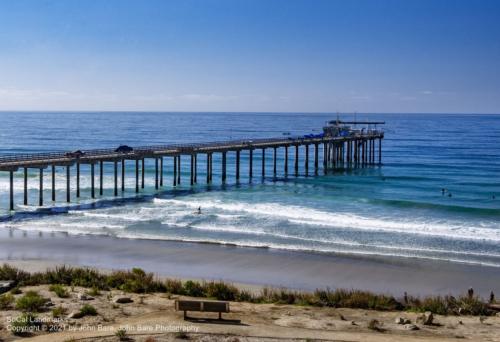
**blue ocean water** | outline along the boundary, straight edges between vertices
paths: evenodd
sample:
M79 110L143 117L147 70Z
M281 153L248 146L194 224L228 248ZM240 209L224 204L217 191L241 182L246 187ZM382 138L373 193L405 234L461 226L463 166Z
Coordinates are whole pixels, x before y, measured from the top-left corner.
M73 196L70 208L65 204L65 171L57 170L57 203L50 203L50 173L45 174L45 197L47 206L41 211L31 206L22 206L22 172L16 173L16 215L2 219L0 229L12 229L105 235L134 239L160 239L217 243L253 247L261 247L313 252L421 258L500 266L500 115L358 114L357 119L386 120L383 147L383 166L358 169L342 169L314 176L311 163L309 177L304 174L304 150L300 154L300 176L285 176L283 171L284 151L278 153L278 176L272 177L272 153L267 153L267 179L260 179L260 153L254 153L254 179L249 182L247 153L242 154L242 179L237 185L234 176L235 155L228 154L228 179L226 185L220 185L220 156L214 155L214 182L210 187L205 184L205 156L198 157L198 185L189 187L189 159L182 160L183 180L180 187L172 188L172 158L165 158L164 188L156 193L154 189L154 164L147 162L146 188L138 198L135 194L134 162L127 164L126 192L113 200L112 165L105 170L105 196L95 204L90 200L90 171L82 166L82 197L78 200ZM282 136L286 132L294 135L319 132L326 121L337 116L326 114L272 113L4 113L0 114L0 153L21 153L115 147L121 144L136 146L174 143ZM0 172L0 215L8 215L8 173ZM38 203L38 171L29 175L29 203ZM201 205L203 215L193 213ZM352 119L352 115L343 115L341 119ZM443 196L441 188L448 189Z

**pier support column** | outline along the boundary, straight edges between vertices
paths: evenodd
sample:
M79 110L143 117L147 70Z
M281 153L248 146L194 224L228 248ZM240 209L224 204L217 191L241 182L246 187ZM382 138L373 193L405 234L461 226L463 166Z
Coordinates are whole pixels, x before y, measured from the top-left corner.
M299 145L295 145L295 152L294 169L295 174L296 178L298 176L299 162Z
M309 144L306 144L305 147L305 165L304 163L305 168L305 172L306 176L308 176L309 166Z
M195 152L194 157L194 182L196 185L197 181L197 155Z
M190 185L193 186L194 184L194 156L192 153L190 156Z
M155 158L155 189L158 190L159 188L159 162L158 158Z
M265 148L263 148L262 151L262 168L261 172L262 174L262 178L265 178Z
M181 183L181 155L178 155L177 172L177 184L180 185Z
M277 149L278 148L274 147L273 152L273 176L276 177L277 171Z
M237 150L236 153L236 181L238 182L240 178L240 150Z
M323 143L323 165L325 172L326 172L328 160L328 152L327 143Z
M66 200L69 204L71 200L70 187L70 168L69 164L66 168ZM101 163L101 174L102 172L102 161ZM102 181L102 176L101 178L101 183ZM102 190L102 186L101 187L101 192ZM102 185L102 183L100 184Z
M39 171L39 206L43 206L43 168L40 168Z
M177 156L174 156L173 159L173 186L176 186L177 184Z
M160 187L163 187L163 175L164 171L163 164L164 160L163 155L160 159Z
M10 183L9 192L9 207L10 211L13 211L14 209L14 173L13 171L9 171L9 179Z
M337 166L337 154L338 146L336 144L332 144L331 149L331 160L333 163L333 167L336 168Z
M206 155L206 183L209 184L210 182L210 155L208 152Z
M52 201L55 202L56 200L56 194L55 177L55 165L52 165L51 167L52 185L51 189L52 195Z
M139 193L139 159L136 159L135 162L135 192L138 193Z
M383 139L379 138L379 157L378 155L379 159L379 165L381 164L382 158L382 140Z
M77 162L76 165L76 197L79 198L80 198L80 163Z
M95 197L95 164L93 163L90 165L91 169L91 198L94 199Z
M126 177L125 170L125 166L126 168L125 161L126 163L125 159L122 159L121 164L121 191L124 192L125 190L125 175Z
M251 180L253 176L253 149L249 149L249 179Z
M141 188L144 189L145 187L145 158L141 159Z
M318 174L319 158L319 145L317 142L314 146L314 166L316 176Z
M226 181L226 160L227 154L226 152L222 152L222 182L225 183Z
M23 202L26 207L28 204L28 168L25 167L24 170L24 200Z
M285 178L288 174L288 146L285 146L285 154L284 158L285 156L284 168Z
M372 139L372 164L375 164L375 139Z
M209 161L210 159L209 166L209 182L211 183L213 179L213 155L212 153L208 154L210 155Z
M99 176L99 193L101 197L103 194L103 161L100 161Z
M114 161L114 196L118 196L118 168L117 161Z

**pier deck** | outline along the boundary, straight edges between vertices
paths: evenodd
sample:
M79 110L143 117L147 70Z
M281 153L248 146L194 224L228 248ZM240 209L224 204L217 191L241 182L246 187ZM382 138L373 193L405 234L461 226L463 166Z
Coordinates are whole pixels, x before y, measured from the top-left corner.
M197 183L197 159L199 154L205 154L207 162L206 179L207 183L212 183L212 154L221 153L222 182L226 182L226 156L228 152L236 152L236 180L240 179L240 154L244 151L249 152L249 178L253 178L253 150L262 150L262 177L265 177L265 149L273 149L273 175L277 174L277 150L285 148L284 172L288 175L288 148L295 148L294 173L298 177L299 147L305 146L305 171L307 176L309 171L309 147L314 146L314 172L318 175L320 153L322 149L321 157L324 170L343 166L356 167L376 164L376 160L381 163L382 154L381 143L385 133L375 130L371 130L342 137L286 137L263 139L239 140L186 144L178 144L135 147L129 152L118 152L114 149L101 149L85 150L80 154L66 151L60 152L21 154L8 154L0 155L0 171L10 172L10 190L9 209L14 211L14 173L24 169L24 204L28 205L27 184L28 169L37 169L40 173L38 206L43 206L43 171L50 167L52 172L52 201L56 201L55 182L55 167L66 167L66 201L71 203L71 190L70 186L71 168L76 166L76 197L80 198L80 165L86 164L91 166L91 197L95 199L95 165L99 165L99 196L103 195L103 170L105 161L114 163L114 195L118 197L118 163L121 163L121 190L125 192L125 160L135 160L136 193L144 187L145 159L155 159L155 190L163 186L163 157L173 157L173 186L179 185L181 180L181 156L190 156L190 185ZM378 154L375 146L378 142ZM139 170L143 171L139 178Z

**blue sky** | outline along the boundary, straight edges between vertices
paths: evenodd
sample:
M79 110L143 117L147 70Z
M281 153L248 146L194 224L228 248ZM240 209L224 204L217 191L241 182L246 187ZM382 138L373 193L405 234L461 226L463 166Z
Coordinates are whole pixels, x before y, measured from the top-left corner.
M130 110L187 111L397 112L500 113L500 1L386 0L344 1L296 0L136 0L59 0L0 0L0 110Z

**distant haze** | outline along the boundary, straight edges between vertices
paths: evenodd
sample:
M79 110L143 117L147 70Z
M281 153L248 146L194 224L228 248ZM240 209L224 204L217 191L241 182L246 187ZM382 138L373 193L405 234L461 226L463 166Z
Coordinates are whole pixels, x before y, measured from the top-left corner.
M184 0L174 1L158 0L56 1L0 1L0 110L117 110L172 111L393 112L500 113L500 1L430 0L387 1L285 0Z

